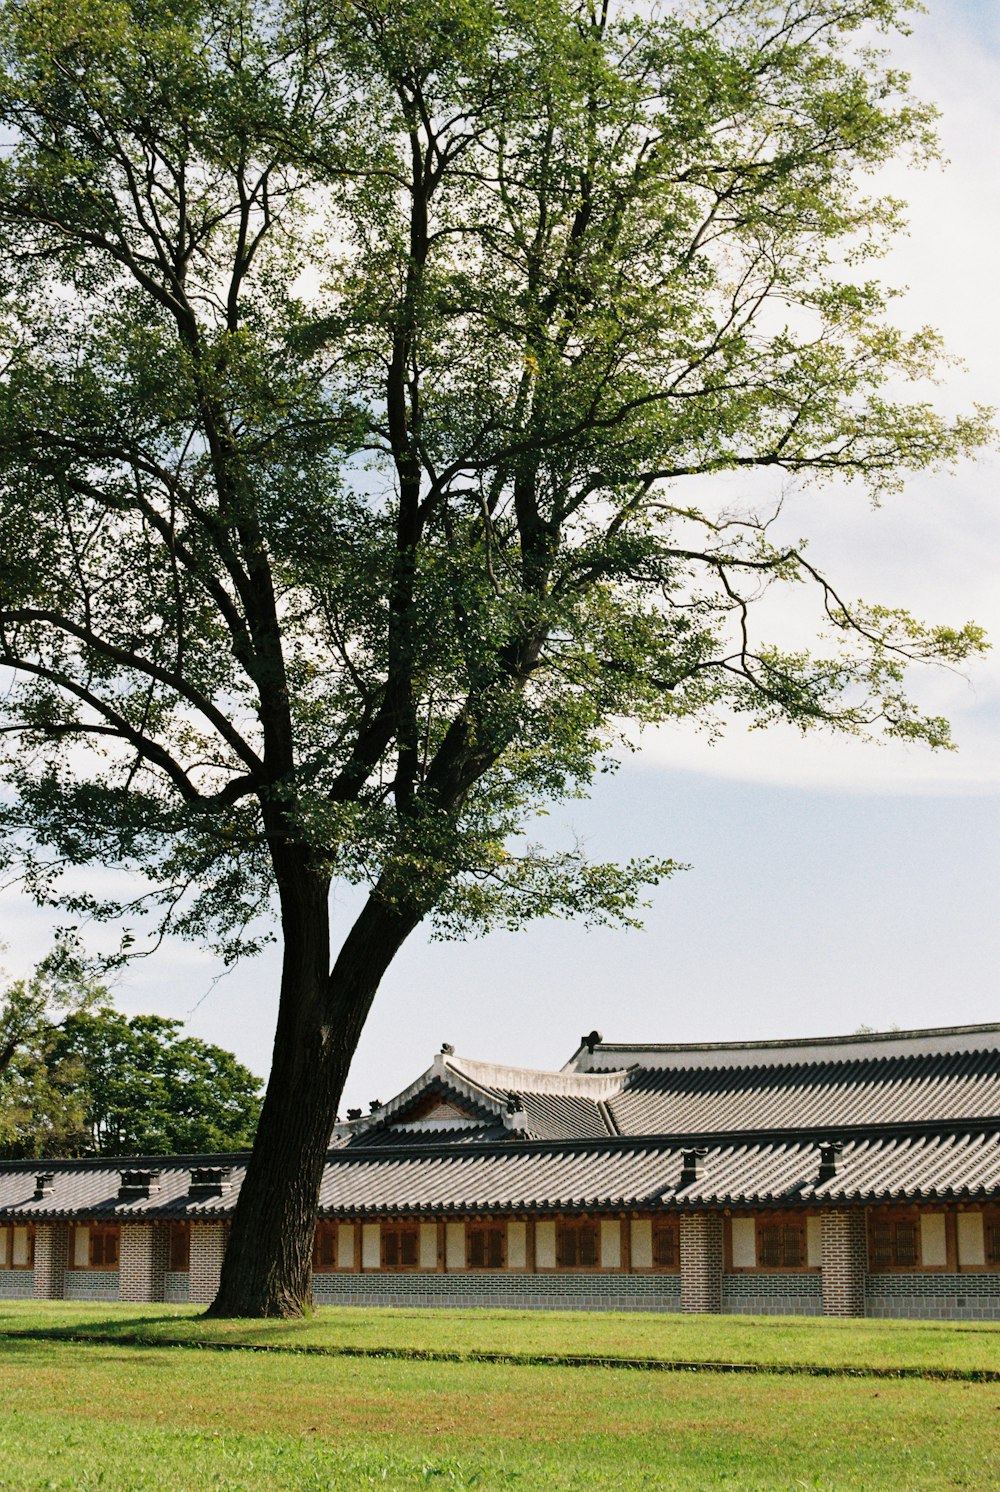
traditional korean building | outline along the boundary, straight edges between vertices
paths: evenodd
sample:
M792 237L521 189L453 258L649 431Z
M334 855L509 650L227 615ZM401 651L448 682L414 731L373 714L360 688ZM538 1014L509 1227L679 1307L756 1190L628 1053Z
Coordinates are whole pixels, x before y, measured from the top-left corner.
M693 1046L608 1044L592 1032L560 1071L538 1072L461 1058L445 1046L420 1077L395 1098L336 1126L323 1179L314 1251L318 1303L590 1308L1000 1319L1000 1024L790 1041ZM212 1298L246 1155L0 1163L0 1297L206 1302Z

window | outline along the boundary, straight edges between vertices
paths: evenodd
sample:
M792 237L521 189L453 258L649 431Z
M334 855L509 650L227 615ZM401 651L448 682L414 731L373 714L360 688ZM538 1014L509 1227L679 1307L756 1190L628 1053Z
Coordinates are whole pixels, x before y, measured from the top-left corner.
M896 1217L888 1216L873 1219L870 1228L870 1256L871 1268L876 1271L900 1268L914 1268L920 1266L919 1221L916 1217Z
M119 1254L119 1228L118 1224L92 1223L77 1226L74 1231L71 1264L73 1268L117 1269Z
M652 1257L654 1270L675 1271L679 1268L679 1241L677 1220L673 1218L654 1220L652 1235Z
M119 1229L117 1225L93 1224L90 1230L90 1265L95 1268L117 1268L119 1253Z
M381 1238L382 1244L382 1264L385 1269L416 1269L418 1265L418 1230L415 1224L405 1225L383 1225Z
M987 1265L994 1267L1000 1267L1000 1212L988 1213L984 1216L984 1237L985 1259Z
M504 1267L505 1257L506 1228L504 1224L490 1223L472 1223L467 1226L467 1266L472 1269L500 1269Z
M16 1269L34 1269L35 1241L35 1226L27 1225L25 1226L14 1226L8 1230L10 1235L10 1254L9 1259L10 1267Z
M188 1272L190 1263L190 1225L184 1221L174 1221L169 1224L169 1232L168 1267L171 1272Z
M757 1268L786 1270L803 1268L807 1262L806 1227L805 1218L777 1219L768 1217L757 1219Z
M331 1271L337 1267L337 1224L326 1220L317 1221L314 1235L313 1254L313 1269L317 1271Z
M598 1261L598 1230L596 1222L578 1221L570 1222L562 1221L557 1224L556 1249L558 1268L596 1268Z

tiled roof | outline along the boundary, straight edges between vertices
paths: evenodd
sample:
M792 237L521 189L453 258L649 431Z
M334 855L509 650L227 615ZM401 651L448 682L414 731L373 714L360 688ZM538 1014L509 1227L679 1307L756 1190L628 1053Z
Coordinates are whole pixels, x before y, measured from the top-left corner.
M689 1133L830 1127L1000 1118L1000 1050L871 1058L766 1066L651 1069L635 1069L625 1090L607 1102L619 1130L625 1134Z
M543 1073L476 1062L440 1052L427 1072L372 1116L336 1129L324 1174L320 1209L334 1215L374 1215L388 1211L436 1214L476 1210L670 1207L1000 1197L1000 1026L724 1048L689 1049L584 1047L562 1073ZM225 1216L234 1205L247 1160L244 1156L0 1163L0 1218ZM158 1168L161 1186L146 1199L118 1201L121 1168ZM222 1195L190 1195L191 1169L229 1164L230 1185ZM819 1144L834 1138L843 1142L833 1179L818 1183ZM680 1188L682 1152L695 1146L706 1150L698 1180ZM608 1061L608 1053L649 1059L607 1072L579 1071L572 1062ZM53 1194L34 1200L35 1173L54 1171ZM447 1099L448 1118L435 1119L434 1095Z
M643 1140L496 1143L334 1150L329 1153L321 1189L320 1212L358 1217L391 1212L436 1214L467 1211L765 1205L932 1199L972 1199L1000 1196L1000 1125L958 1132L917 1130L845 1138L834 1179L818 1183L819 1148L816 1140L761 1136L707 1142L699 1180L680 1186L685 1139ZM0 1169L0 1216L41 1219L83 1215L162 1218L223 1216L233 1209L246 1157L232 1159L232 1185L223 1197L189 1199L189 1167L162 1161L161 1188L146 1201L117 1202L119 1171L106 1162L48 1163L55 1175L52 1196L33 1201L35 1167L12 1163Z
M41 1161L0 1163L0 1218L6 1214L39 1221L76 1215L111 1216L125 1222L131 1217L211 1217L223 1215L232 1209L248 1160L246 1153L236 1156L208 1156L106 1159L77 1161ZM121 1170L143 1166L160 1171L159 1186L148 1198L119 1201ZM220 1194L190 1196L191 1168L215 1165L231 1167L229 1186ZM52 1194L34 1201L36 1173L53 1173Z

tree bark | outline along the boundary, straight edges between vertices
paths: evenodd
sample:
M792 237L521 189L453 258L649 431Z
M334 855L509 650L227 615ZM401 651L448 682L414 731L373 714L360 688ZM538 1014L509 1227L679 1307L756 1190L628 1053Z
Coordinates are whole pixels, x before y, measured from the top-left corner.
M421 916L384 900L375 888L349 934L330 972L328 882L305 869L284 878L281 894L284 949L279 1010L271 1071L255 1143L236 1207L217 1295L207 1314L225 1317L299 1316L312 1309L312 1247L323 1168L346 1077L370 1006L384 972Z

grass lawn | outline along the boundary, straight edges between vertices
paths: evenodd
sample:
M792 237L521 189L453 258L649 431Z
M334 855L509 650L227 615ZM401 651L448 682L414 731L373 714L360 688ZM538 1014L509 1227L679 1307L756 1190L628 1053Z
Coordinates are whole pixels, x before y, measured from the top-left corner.
M416 1361L303 1353L298 1347L576 1353L595 1352L707 1360L983 1369L1000 1367L1000 1327L946 1324L489 1312L324 1311L307 1323L208 1323L184 1308L24 1303L0 1304L0 1489L79 1489L333 1489L363 1487L833 1489L911 1492L1000 1486L1000 1383L759 1374L669 1373L460 1361ZM189 1338L190 1347L136 1345L121 1339L124 1332ZM196 1349L240 1340L287 1349L266 1353ZM67 1329L92 1340L66 1342Z
M323 1308L304 1323L202 1320L199 1307L82 1305L73 1303L0 1302L0 1332L63 1333L105 1341L127 1338L209 1344L218 1342L293 1349L450 1352L462 1357L484 1351L511 1354L592 1355L694 1361L894 1370L1000 1372L1000 1324L757 1317L700 1317L645 1313Z

